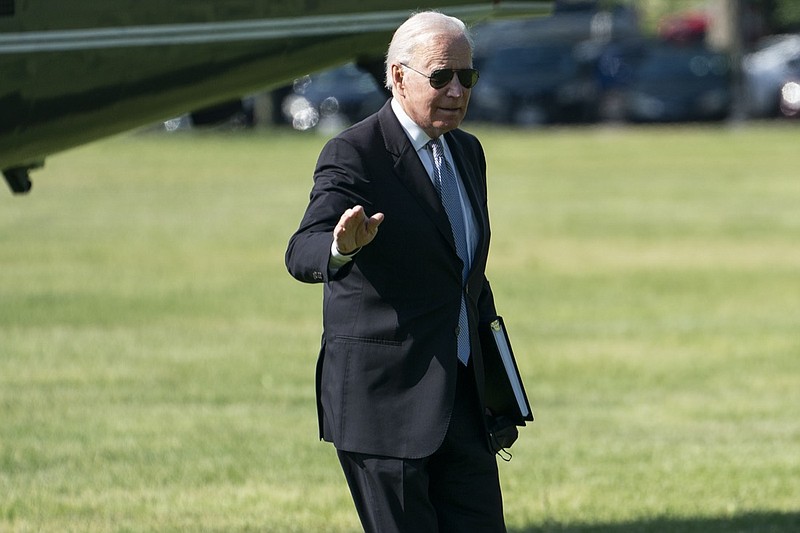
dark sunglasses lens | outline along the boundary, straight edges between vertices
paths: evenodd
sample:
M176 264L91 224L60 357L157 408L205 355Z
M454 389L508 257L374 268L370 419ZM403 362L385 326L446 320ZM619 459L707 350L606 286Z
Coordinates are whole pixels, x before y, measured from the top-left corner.
M453 76L453 69L442 69L440 70L436 70L431 74L430 78L430 83L432 87L437 89L442 88L448 85Z
M458 75L459 81L463 87L469 89L473 87L477 83L479 76L478 71L474 69L466 69L464 70L457 71Z
M478 71L474 69L464 69L460 70L446 69L442 69L433 71L430 77L430 82L432 87L438 89L442 88L449 84L453 77L454 73L456 73L462 86L468 89L473 87L477 83L478 77Z

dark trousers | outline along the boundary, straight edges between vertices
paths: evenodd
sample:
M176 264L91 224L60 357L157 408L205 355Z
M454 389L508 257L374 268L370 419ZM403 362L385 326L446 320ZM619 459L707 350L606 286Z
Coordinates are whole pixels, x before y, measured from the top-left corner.
M337 452L361 522L366 533L502 533L506 531L503 515L502 500L496 460L488 446L471 368L460 364L454 411L443 444L432 456L420 459L401 459L340 451Z

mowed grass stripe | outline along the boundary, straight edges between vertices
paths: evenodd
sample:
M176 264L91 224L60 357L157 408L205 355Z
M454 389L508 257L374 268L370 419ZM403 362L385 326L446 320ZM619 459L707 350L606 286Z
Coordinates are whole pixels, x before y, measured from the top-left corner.
M313 374L320 333L321 288L298 284L285 273L282 253L305 207L321 136L261 131L240 134L129 134L50 157L28 197L0 196L0 531L195 531L354 532L359 525L331 447L317 442ZM493 237L489 273L499 310L505 317L538 421L523 430L510 463L500 465L511 532L558 531L793 531L800 528L800 298L800 186L795 127L739 127L590 128L529 131L471 127L483 141L488 156Z

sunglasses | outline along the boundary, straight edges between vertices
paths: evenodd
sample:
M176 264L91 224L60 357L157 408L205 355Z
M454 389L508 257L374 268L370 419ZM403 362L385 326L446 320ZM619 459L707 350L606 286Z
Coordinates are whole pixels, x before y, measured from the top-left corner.
M402 66L411 70L429 79L431 87L435 89L440 89L448 85L453 78L454 74L458 76L459 83L466 89L471 89L478 82L479 76L478 70L473 68L465 69L438 69L433 71L429 76L405 64L401 63Z

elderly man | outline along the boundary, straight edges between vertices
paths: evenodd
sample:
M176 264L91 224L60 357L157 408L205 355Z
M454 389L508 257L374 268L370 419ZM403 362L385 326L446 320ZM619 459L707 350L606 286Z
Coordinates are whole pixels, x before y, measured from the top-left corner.
M477 326L496 317L492 293L485 272L490 238L484 153L478 139L459 129L479 73L472 66L472 41L462 21L433 11L414 15L398 28L388 49L386 64L387 85L394 95L380 111L329 141L319 156L308 208L286 251L287 270L299 281L324 284L322 344L317 365L317 397L321 439L334 443L364 530L371 532L449 532L472 533L505 531L496 459L488 438L484 396L484 370Z

